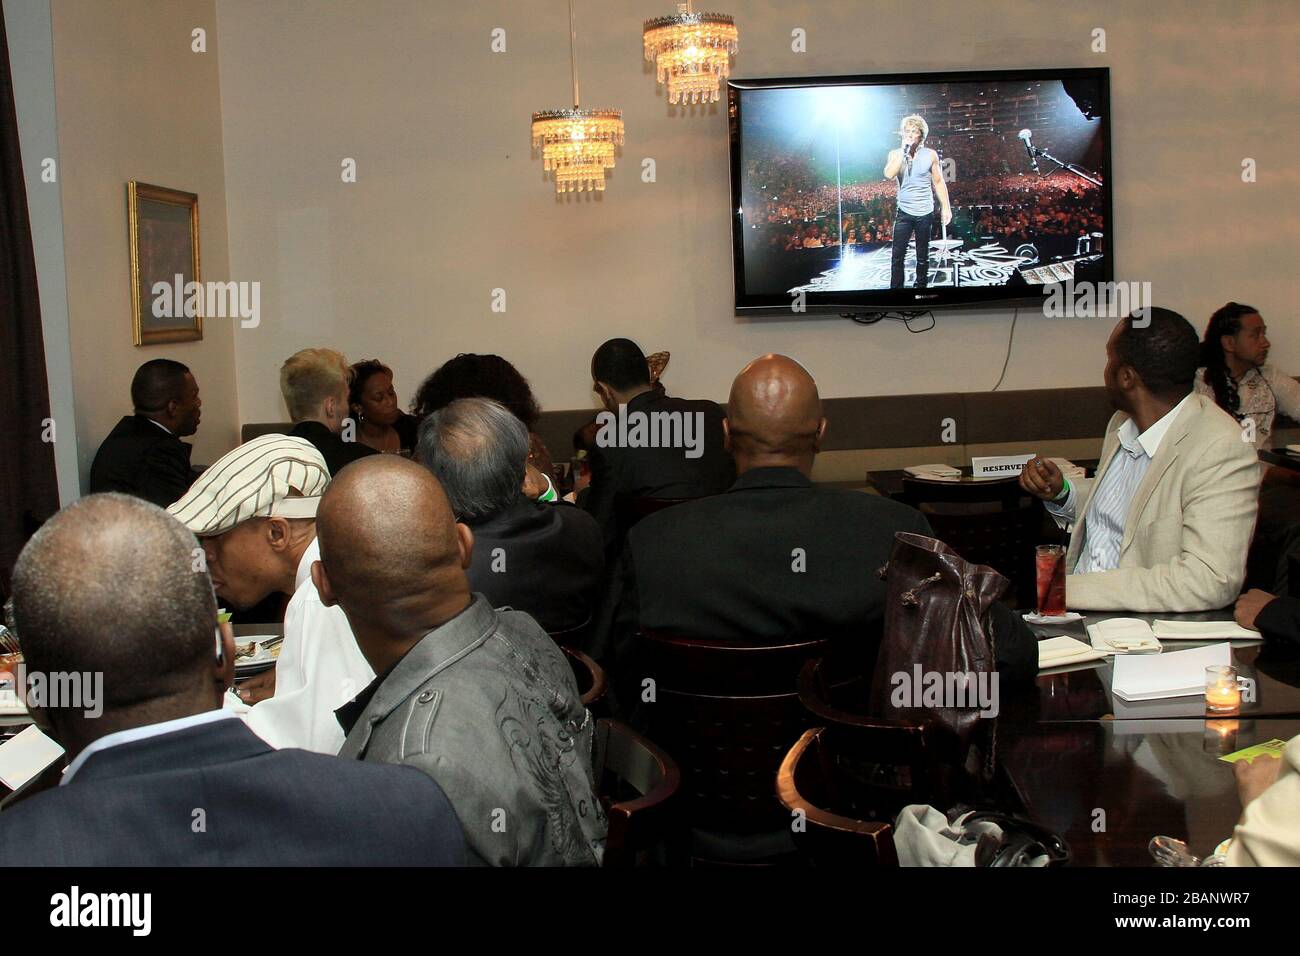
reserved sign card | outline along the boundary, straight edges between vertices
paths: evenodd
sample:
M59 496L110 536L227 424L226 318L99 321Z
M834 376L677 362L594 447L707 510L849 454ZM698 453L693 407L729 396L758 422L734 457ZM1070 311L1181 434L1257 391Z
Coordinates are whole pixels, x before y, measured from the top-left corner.
M1036 456L1031 453L1022 455L1006 456L988 456L972 458L972 475L977 478L984 477L1014 477L1018 476L1027 462Z

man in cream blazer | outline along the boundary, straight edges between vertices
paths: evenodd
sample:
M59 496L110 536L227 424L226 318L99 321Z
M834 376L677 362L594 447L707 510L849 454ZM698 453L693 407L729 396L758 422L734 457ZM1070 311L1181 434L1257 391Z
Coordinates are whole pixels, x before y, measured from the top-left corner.
M1259 473L1256 452L1234 419L1192 388L1198 356L1196 331L1177 313L1153 307L1145 318L1135 315L1120 321L1107 344L1106 388L1117 411L1108 424L1096 478L1067 482L1051 462L1037 458L1025 465L1020 485L1042 499L1058 524L1073 531L1066 559L1067 606L1077 610L1126 610L1140 612L1186 612L1219 609L1231 604L1240 591L1258 506Z

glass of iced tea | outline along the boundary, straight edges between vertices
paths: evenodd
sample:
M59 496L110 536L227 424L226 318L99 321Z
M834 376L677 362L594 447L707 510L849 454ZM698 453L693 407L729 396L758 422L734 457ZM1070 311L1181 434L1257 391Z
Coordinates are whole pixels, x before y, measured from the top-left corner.
M1054 617L1066 614L1065 549L1059 545L1039 545L1036 550L1037 614L1042 617Z

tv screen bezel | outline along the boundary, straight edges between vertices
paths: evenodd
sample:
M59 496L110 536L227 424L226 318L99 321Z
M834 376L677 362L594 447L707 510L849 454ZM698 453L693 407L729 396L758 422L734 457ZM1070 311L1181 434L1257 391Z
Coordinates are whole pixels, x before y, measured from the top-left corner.
M948 83L1089 79L1098 81L1102 141L1102 167L1105 252L1098 271L1098 281L1113 282L1115 251L1111 168L1110 67L1080 68L996 70L766 78L731 78L727 83L733 255L733 290L734 312L737 316L854 314L875 312L965 308L998 304L1011 306L1040 302L1052 285L1043 285L883 290L861 292L805 293L804 312L793 312L790 294L752 294L744 292L744 231L741 195L742 110L740 93L746 90L868 85L891 86Z

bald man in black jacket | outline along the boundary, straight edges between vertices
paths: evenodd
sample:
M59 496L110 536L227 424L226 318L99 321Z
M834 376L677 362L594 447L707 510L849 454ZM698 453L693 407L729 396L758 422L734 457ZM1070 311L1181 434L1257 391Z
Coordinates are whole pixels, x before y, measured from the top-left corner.
M869 493L816 486L809 477L827 427L814 379L798 362L781 355L766 355L749 364L737 377L731 391L724 431L741 476L723 495L673 506L644 519L631 530L622 565L623 598L612 634L614 647L596 649L617 669L629 656L637 628L688 637L761 643L818 638L845 638L858 643L867 661L873 660L880 640L887 588L876 572L889 560L896 531L933 536L925 517L910 506ZM999 669L1009 677L1024 677L1037 671L1036 643L1029 629L1003 605L994 602L994 626L1014 632L1012 639L997 642Z

